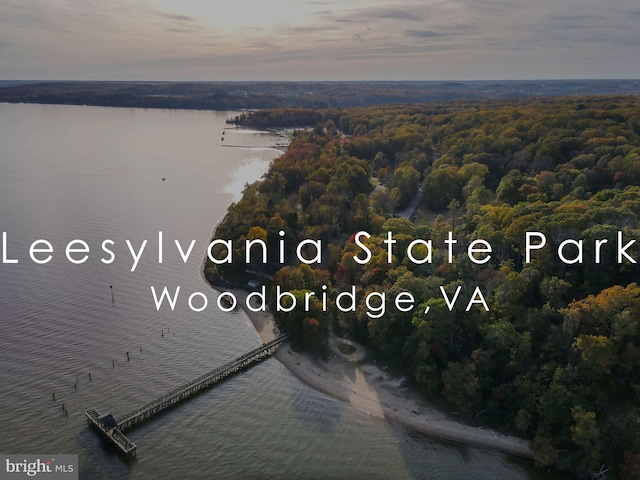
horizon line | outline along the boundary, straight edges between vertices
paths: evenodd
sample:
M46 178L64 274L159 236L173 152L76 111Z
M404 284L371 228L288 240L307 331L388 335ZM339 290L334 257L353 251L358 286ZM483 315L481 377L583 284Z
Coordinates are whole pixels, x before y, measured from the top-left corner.
M186 80L128 79L130 80L120 79L0 79L0 82L36 82L40 83L44 82L59 83L82 82L105 83L146 83L150 82L157 83L456 83L479 82L556 82L579 81L597 82L598 81L640 81L640 77L606 78L586 77L582 78L578 77L569 77L565 78L514 78L492 79L447 79L443 80L423 79L414 79L394 80L390 79L326 80L315 79L307 80L282 80L270 79L240 80L204 80L200 79Z

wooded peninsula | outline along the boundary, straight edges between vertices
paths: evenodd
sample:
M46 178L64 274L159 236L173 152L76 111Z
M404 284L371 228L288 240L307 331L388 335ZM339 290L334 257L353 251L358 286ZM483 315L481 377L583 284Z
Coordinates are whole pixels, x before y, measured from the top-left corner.
M640 479L640 248L635 240L640 238L640 96L588 96L555 98L457 100L444 103L317 109L282 108L242 114L234 122L249 127L292 129L293 141L285 153L275 160L262 180L246 187L241 199L232 205L213 236L232 240L233 262L204 264L209 282L225 285L269 284L291 292L300 303L306 300L311 308L277 312L276 319L296 348L323 351L330 331L366 344L378 358L405 372L422 392L442 397L475 421L529 439L539 467L554 467L586 479L606 473L621 480ZM382 316L370 317L364 300L371 292L385 292L388 298L410 291L422 302L411 309L387 308ZM302 263L294 247L305 239L321 240L321 263ZM480 238L491 245L490 259L482 263L471 261L466 249ZM353 312L335 306L336 294L354 286L359 300ZM489 307L465 309L477 285L482 287ZM269 255L265 263L259 252L245 252L246 240L262 240ZM425 245L411 244L417 239L433 239L430 262L415 262L427 254ZM440 294L440 288L461 293L453 309ZM307 292L319 292L327 290L328 309ZM450 231L458 242L453 254L445 243ZM358 262L365 249L371 255L367 262ZM281 247L278 242L283 235L292 240ZM369 237L355 238L359 231L369 232ZM277 262L282 247L286 263ZM274 307L276 288L268 295ZM391 256L386 241L394 244Z

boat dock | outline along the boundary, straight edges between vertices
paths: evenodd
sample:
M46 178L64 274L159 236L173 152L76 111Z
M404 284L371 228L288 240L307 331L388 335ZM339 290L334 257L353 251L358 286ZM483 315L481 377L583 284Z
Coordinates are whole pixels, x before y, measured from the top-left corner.
M289 337L285 334L241 356L230 362L207 373L192 381L185 384L133 411L117 419L110 414L103 415L93 407L85 411L89 424L95 428L121 452L127 456L136 455L136 445L123 433L146 421L156 415L178 404L229 377L258 363L273 354L278 347Z

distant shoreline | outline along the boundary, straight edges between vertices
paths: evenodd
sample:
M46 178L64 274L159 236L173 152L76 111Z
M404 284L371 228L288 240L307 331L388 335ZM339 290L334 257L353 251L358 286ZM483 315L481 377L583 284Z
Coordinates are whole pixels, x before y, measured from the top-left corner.
M640 95L640 79L586 79L578 80L408 81L263 82L191 82L113 81L0 81L0 102L118 107L229 111L282 108L322 109L356 107L389 104L419 104L458 101L484 102L494 100L516 100L528 102L545 97L574 96L617 96Z

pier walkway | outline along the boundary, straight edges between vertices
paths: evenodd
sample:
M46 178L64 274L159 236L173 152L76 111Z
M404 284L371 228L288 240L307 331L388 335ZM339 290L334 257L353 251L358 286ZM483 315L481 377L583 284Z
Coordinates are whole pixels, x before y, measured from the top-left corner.
M146 421L165 410L170 408L229 377L256 364L273 354L278 347L289 337L285 334L239 357L234 360L203 375L196 379L185 384L133 411L116 420L111 414L103 415L93 408L84 411L89 423L100 432L125 455L135 455L136 445L123 434L125 432Z

